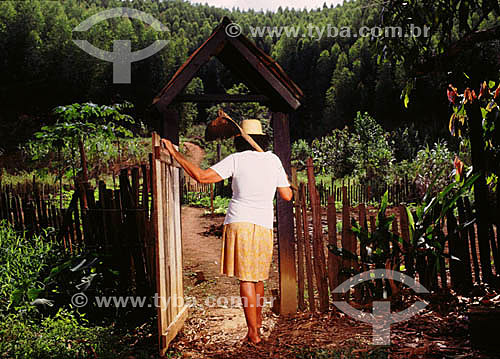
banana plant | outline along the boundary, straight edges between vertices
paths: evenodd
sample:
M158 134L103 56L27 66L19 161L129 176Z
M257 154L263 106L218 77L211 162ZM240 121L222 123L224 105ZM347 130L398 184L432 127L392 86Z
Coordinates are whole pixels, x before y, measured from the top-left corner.
M431 196L432 184L429 188L422 201L412 212L407 206L406 210L408 218L410 243L410 247L418 261L419 257L432 256L434 265L431 269L433 273L440 270L440 260L444 255L449 256L444 253L445 244L449 237L452 233L445 234L441 226L442 221L448 212L453 209L456 204L457 200L468 192L479 177L478 173L472 175L472 167L464 178L451 183L436 195ZM453 260L458 260L458 258L453 258Z
M354 265L344 271L346 275L353 275L364 271L368 268L382 268L405 271L403 264L403 255L409 255L419 263L426 258L431 258L431 266L424 269L433 273L440 270L440 265L444 256L449 256L444 251L446 241L451 233L445 234L441 226L442 219L455 205L458 199L470 190L479 175L477 174L472 175L471 170L463 178L450 184L437 194L433 195L433 186L436 179L430 185L422 201L412 210L406 208L408 219L410 239L409 243L405 243L401 236L391 231L394 215L387 216L388 196L387 192L383 195L377 217L375 228L368 230L366 224L357 223L353 218L351 229L359 241L361 249L361 256L344 249L333 246L328 246L330 251L346 260L353 261ZM457 230L464 229L460 226ZM371 282L365 282L370 286ZM374 287L369 290L376 290Z

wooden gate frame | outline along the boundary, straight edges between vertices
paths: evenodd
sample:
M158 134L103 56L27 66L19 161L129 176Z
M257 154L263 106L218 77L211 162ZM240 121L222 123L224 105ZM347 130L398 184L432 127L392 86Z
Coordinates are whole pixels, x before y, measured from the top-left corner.
M228 17L224 17L205 42L198 47L172 77L166 85L154 99L153 103L161 116L159 130L161 135L175 144L179 144L179 129L180 117L176 104L188 102L211 104L257 102L268 107L271 112L274 135L274 151L281 160L286 173L291 177L291 148L289 132L289 119L301 105L304 95L302 91L285 72L277 62L256 45L252 40L241 34L235 37L229 36L228 26L235 26ZM287 314L297 312L297 284L295 264L295 245L293 205L277 196L278 247L279 261L279 285L280 291L279 302L280 314ZM251 93L241 95L219 94L186 94L182 92L203 66L215 57L249 87Z
M156 282L156 299L158 322L159 346L160 356L164 356L169 344L181 329L188 315L188 307L184 301L181 220L180 199L180 165L175 162L167 151L161 147L161 137L153 131L152 140L152 169L153 201L154 205L153 216L155 236Z

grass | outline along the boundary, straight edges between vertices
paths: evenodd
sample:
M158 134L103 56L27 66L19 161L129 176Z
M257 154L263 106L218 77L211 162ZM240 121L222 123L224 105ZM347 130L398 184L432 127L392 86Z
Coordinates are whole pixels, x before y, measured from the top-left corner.
M0 222L0 323L0 358L39 359L51 358L56 359L93 358L111 359L129 357L132 351L136 359L154 358L158 348L150 343L154 336L154 326L150 325L144 330L117 325L116 320L98 325L89 321L85 314L81 314L66 301L52 301L44 298L51 298L52 288L58 289L68 284L62 280L47 275L57 268L56 263L68 261L71 255L61 250L57 244L52 242L44 235L27 238L24 233L16 232L7 222ZM135 343L150 340L136 347ZM175 357L177 353L171 353L169 357ZM148 324L150 319L144 318ZM50 277L50 282L45 280Z
M116 358L122 350L118 346L119 338L114 332L112 327L89 326L77 313L66 309L62 309L54 316L45 318L40 321L31 320L20 314L11 314L2 317L2 326L0 330L0 336L5 339L0 342L0 358L24 358L28 359L43 358L67 359L93 357L93 355L100 358Z
M39 276L46 268L50 262L54 260L58 254L55 245L44 236L35 236L29 240L22 234L17 233L10 225L3 221L0 226L0 314L9 312L12 309L22 309L29 312L30 307L28 303L36 297L36 293L40 291Z
M2 185L6 185L15 186L19 184L23 184L27 182L32 184L34 177L37 183L49 186L54 186L57 182L56 178L56 174L44 171L42 172L35 170L22 170L18 172L14 173L9 173L4 169L0 167L0 181Z

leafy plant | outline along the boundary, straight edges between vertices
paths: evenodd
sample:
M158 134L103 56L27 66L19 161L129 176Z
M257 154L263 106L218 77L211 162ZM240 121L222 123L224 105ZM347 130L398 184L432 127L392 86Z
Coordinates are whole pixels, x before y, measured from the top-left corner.
M330 135L322 137L321 139L316 139L311 143L312 157L317 171L323 173L331 173L334 177L339 178L352 174L356 167L355 166L354 155L356 151L356 141L353 141L348 128L347 127L341 130L337 129L333 130Z
M361 257L344 249L329 245L328 249L335 254L347 260L354 261L356 265L347 270L352 275L362 271L367 267L378 268L394 268L396 264L403 262L403 255L414 257L419 264L419 258L432 258L433 266L424 268L424 271L439 272L441 260L445 254L444 249L449 237L452 233L445 234L441 225L444 217L449 211L453 209L458 199L467 193L478 177L478 175L469 175L458 181L454 181L437 194L433 196L432 183L423 199L422 203L415 205L414 210L407 209L410 236L409 243L404 243L402 238L391 231L392 224L395 219L394 215L387 216L388 192L383 195L377 217L375 228L368 230L366 223L358 223L353 219L351 229L359 241L361 249ZM377 291L369 281L365 283L373 291Z
M452 172L453 166L453 160L455 156L448 148L446 142L436 142L432 148L428 146L418 152L413 164L413 170L409 172L410 178L416 182L420 189L420 195L422 196L430 189L436 193L442 191L451 181L451 177L442 174L448 174ZM434 179L432 187L430 186L432 179Z
M362 224L353 220L351 229L360 242L360 246L365 249L366 255L363 261L367 264L372 264L377 268L385 268L387 261L391 261L394 263L398 260L401 253L400 246L402 242L402 238L391 231L391 227L396 215L387 216L386 212L388 204L388 191L382 197L376 220L375 228L370 233L367 229L366 223Z
M45 318L39 322L16 314L12 314L1 317L3 323L0 329L0 358L39 359L47 358L66 359L95 357L104 358L115 358L124 355L125 351L120 344L119 338L114 327L90 326L84 316L66 309L61 309L53 316Z
M291 152L292 166L295 166L298 170L302 170L305 168L307 159L312 156L312 150L307 141L303 139L299 139L292 144L291 148Z
M498 126L500 115L500 108L499 104L500 94L500 85L493 81L488 82L484 81L481 85L477 95L474 90L466 88L462 95L458 93L456 88L450 85L447 91L448 98L453 108L453 112L449 121L449 127L450 133L460 139L462 147L469 148L472 146L471 137L471 125L469 123L472 112L475 107L469 107L474 103L479 105L477 109L481 113L482 125L482 132L476 136L480 141L475 146L483 146L482 152L484 157L481 162L482 166L487 173L489 185L491 189L496 190L497 180L500 173L498 170L498 163L500 160L500 126Z
M106 161L113 157L119 157L119 143L121 138L133 138L132 126L137 122L125 112L133 107L130 103L117 104L110 106L98 105L91 103L80 104L76 103L68 106L60 106L54 109L53 113L58 121L53 125L43 126L40 131L35 133L34 139L27 142L25 149L33 161L42 160L50 162L55 162L58 172L70 179L76 177L81 162L80 143L85 150L88 161L89 171L97 174L101 168L108 166ZM139 147L136 143L126 148L133 152Z
M420 204L416 206L412 212L408 207L407 212L409 227L410 243L412 247L410 250L414 252L416 257L421 256L430 256L434 258L434 266L431 270L439 271L440 259L444 254L445 245L450 235L455 235L455 233L449 233L445 234L442 227L442 220L449 211L453 209L458 199L467 193L478 178L479 174L470 174L461 180L452 182L436 195L432 195L432 184ZM454 257L453 260L458 260Z
M400 127L390 132L388 135L389 144L393 150L395 161L399 162L404 161L411 161L416 157L417 153L421 148L422 144L426 142L422 137L421 133L416 129L414 124L412 124L408 127Z
M23 234L18 233L6 222L0 222L0 314L5 313L9 311L22 309L29 311L35 307L29 303L33 303L44 290L44 285L40 280L40 275L59 255L56 245L49 240L46 236L35 236L29 239Z
M184 199L186 204L198 207L211 208L211 203L210 194L201 193L193 192L188 192ZM214 214L226 214L227 209L229 204L230 198L224 197L218 195L213 198L214 210ZM206 211L207 214L212 212Z
M370 179L378 178L386 174L394 159L392 149L389 145L386 133L377 121L367 113L362 114L358 112L354 120L353 132L354 136L352 140L358 144L354 153L353 160L356 165L356 171L358 175L365 176Z

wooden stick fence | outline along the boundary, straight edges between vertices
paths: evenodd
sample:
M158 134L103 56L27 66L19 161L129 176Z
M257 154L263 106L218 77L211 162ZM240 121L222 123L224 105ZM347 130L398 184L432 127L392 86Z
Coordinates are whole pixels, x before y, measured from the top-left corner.
M347 179L343 179L339 185L335 180L333 177L329 183L322 180L318 181L317 186L317 190L319 194L319 200L322 206L326 207L328 203L328 199L332 196L336 202L343 202L344 186L351 203L367 203L372 201L376 202L380 202L382 196L387 190L389 202L396 204L413 202L418 199L420 195L416 184L409 181L405 178L392 184L388 184L378 185L369 180L362 182L355 181ZM309 190L306 186L307 201L310 197Z
M144 165L121 169L119 177L119 189L109 189L102 180L95 191L87 185L79 183L74 191L69 206L62 210L57 206L57 201L41 192L37 184L12 187L4 186L0 192L0 220L6 220L18 230L27 232L28 237L41 233L50 226L55 230L48 235L63 244L68 251L77 253L84 249L93 249L104 255L109 255L113 265L120 271L120 290L127 291L134 287L137 293L148 294L155 286L154 237L151 219L152 211L152 192L150 166Z
M320 199L320 190L316 185L312 170L312 163L308 163L308 184L301 183L295 193L296 251L297 249L298 304L300 310L306 310L308 304L309 311L328 311L330 300L340 300L339 294L334 294L333 290L340 284L354 275L376 267L366 261L368 250L376 250L370 245L364 248L352 230L351 223L354 219L368 233L374 233L378 208L368 207L363 202L352 208L350 197L352 193L346 185L340 189L342 202L341 208L335 208L338 201L338 191L328 197L326 207ZM397 270L417 279L423 286L430 290L453 290L466 294L472 289L473 283L478 283L483 280L478 253L478 240L475 233L474 216L469 200L465 197L458 199L457 206L458 218L450 208L441 224L447 235L447 240L440 243L445 249L445 256L419 255L410 239L410 233L406 207L401 205L389 208L388 212L395 215L391 231L402 240L397 244L388 240L380 244L383 251L388 254L386 263L382 263L378 268ZM393 281L377 281L367 280L365 285L357 285L345 298L353 297L356 302L366 302L381 296L384 290L390 294L399 291L401 284ZM487 259L495 263L496 275L500 274L498 259L498 237L497 224L492 224L490 241L491 257ZM340 218L342 222L342 231L338 231L338 222ZM352 253L353 257L345 254ZM319 308L316 301L319 300Z
M41 199L50 199L55 200L60 198L61 187L57 184L38 183L35 176L33 176L33 181L27 181L21 182L14 184L8 184L2 183L0 177L0 192L7 192L22 195L36 192ZM69 190L70 189L68 185L63 185L63 189Z
M208 184L193 183L192 181L186 181L183 174L181 175L182 183L182 203L185 203L189 192L192 197L194 193L195 198L199 199L203 197L208 196L214 197L216 196L231 197L231 182L228 180L228 184L220 183L214 185Z
M55 229L55 232L50 232L49 236L55 236L55 233L59 231L62 225L62 211L54 197L49 196L50 188L34 183L25 184L13 186L2 186L0 192L0 220L4 220L12 224L16 230L27 232L28 236L35 234L41 234L45 228L51 227ZM63 239L67 241L68 237Z

